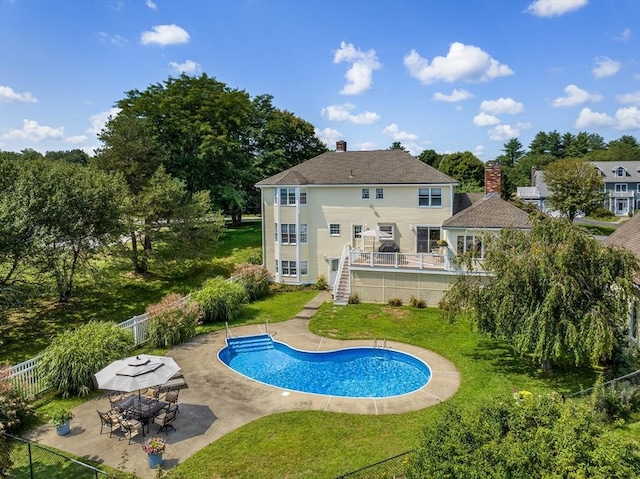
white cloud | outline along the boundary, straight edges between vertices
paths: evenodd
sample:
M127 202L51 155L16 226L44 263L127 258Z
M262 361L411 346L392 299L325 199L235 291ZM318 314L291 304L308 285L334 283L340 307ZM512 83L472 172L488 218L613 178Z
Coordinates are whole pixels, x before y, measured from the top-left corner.
M14 102L32 103L36 103L39 101L29 92L17 93L11 88L7 86L0 86L0 102L5 102L9 103Z
M84 143L87 139L87 136L83 135L78 135L74 136L71 136L66 138L65 140L67 143L76 144Z
M1 137L4 139L9 140L24 140L32 142L38 142L44 140L59 140L63 138L64 134L64 127L54 128L47 126L39 125L37 121L25 119L23 122L23 129L11 129Z
M601 100L602 96L599 94L591 94L585 90L581 89L575 85L572 84L567 86L564 90L567 95L564 97L560 97L553 100L551 104L554 107L574 106L583 104L589 102L596 102Z
M627 104L633 104L640 105L640 90L637 91L629 93L618 95L617 94L615 98L618 103Z
M339 49L335 51L333 62L336 63L345 62L353 64L345 75L347 82L340 93L347 95L356 95L367 91L372 86L372 74L374 70L377 70L382 67L377 58L376 52L372 49L365 52L357 49L351 44L346 44L343 40Z
M357 124L371 124L380 120L380 116L376 113L367 111L355 115L349 112L354 109L356 106L350 103L339 105L333 105L325 107L321 111L322 116L334 121L345 121Z
M502 97L496 100L486 100L481 103L480 107L480 111L492 114L518 114L524 111L524 105L521 103L516 101L511 98L502 98Z
M536 0L528 6L527 11L528 12L536 16L545 17L550 17L559 16L578 10L584 6L589 2L586 0Z
M625 29L616 39L620 41L628 41L631 37L632 33L630 29Z
M99 134L103 130L106 123L111 117L115 117L122 109L114 107L109 110L98 113L91 116L90 119L91 127L86 131L95 135Z
M438 92L434 93L432 98L434 101L455 102L463 101L472 98L474 95L467 91L463 89L454 89L450 95L447 95L443 93Z
M173 62L173 61L168 64L172 69L178 73L194 74L201 71L201 67L199 63L187 59L182 63Z
M105 32L99 32L98 36L101 43L107 44L118 45L126 44L127 42L126 38L118 34L112 35Z
M610 59L607 57L602 56L595 59L595 64L592 70L592 72L595 78L602 78L611 76L615 74L619 71L621 67L621 63Z
M388 135L392 137L394 141L414 141L418 139L418 135L399 130L398 124L390 124L382 130L382 133Z
M606 127L614 125L615 120L608 115L604 113L600 113L594 112L590 109L585 107L581 111L578 116L575 123L575 127L579 129L583 129L597 127Z
M615 117L617 122L616 129L619 130L640 130L640 109L635 106L630 106L632 107L622 108L616 111Z
M372 142L364 142L357 145L356 145L358 149L357 151L369 151L378 149L376 143Z
M314 129L315 134L327 147L331 148L335 148L335 142L343 138L343 134L335 129L329 128L325 128L321 130L317 128Z
M473 154L477 157L481 159L485 152L485 147L482 145L477 145L474 149Z
M159 25L152 27L152 31L146 31L141 34L141 42L143 45L156 44L163 46L167 45L176 44L188 43L190 39L190 35L182 28L174 24L169 25Z
M446 57L438 56L434 57L432 61L423 58L414 50L404 57L404 64L410 75L414 77L426 86L440 80L452 83L461 80L469 82L487 82L498 77L512 75L513 71L506 65L501 64L487 53L475 46L455 42L450 45L449 51Z
M519 129L515 128L510 125L498 125L488 131L489 138L494 141L503 141L508 140L512 138L518 137L520 133Z
M496 117L483 112L481 112L473 118L474 125L481 127L490 126L495 125L500 123L500 120Z
M157 5L151 0L146 0L146 2L145 3L148 8L155 11L156 9L157 11Z

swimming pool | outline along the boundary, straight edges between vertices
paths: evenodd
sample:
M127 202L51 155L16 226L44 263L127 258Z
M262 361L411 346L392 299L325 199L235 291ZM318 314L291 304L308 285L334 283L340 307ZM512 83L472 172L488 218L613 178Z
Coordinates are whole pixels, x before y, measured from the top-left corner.
M428 365L414 356L389 349L365 347L341 349L333 351L313 352L296 350L283 343L274 341L269 335L259 335L233 338L227 338L227 346L219 351L218 359L238 373L263 383L285 389L309 393L345 397L370 398L392 397L410 393L423 387L430 381L431 371Z

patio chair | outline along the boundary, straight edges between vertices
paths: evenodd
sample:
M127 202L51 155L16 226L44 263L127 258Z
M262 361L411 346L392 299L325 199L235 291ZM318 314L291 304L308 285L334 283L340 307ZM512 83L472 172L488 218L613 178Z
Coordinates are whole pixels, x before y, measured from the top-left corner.
M179 390L171 390L166 393L166 394L163 399L164 402L168 403L167 410L174 409L178 412L179 412L178 402Z
M131 444L131 440L134 434L138 434L138 431L142 431L144 436L144 427L143 423L137 420L133 419L129 419L117 418L123 435L129 434L129 444ZM119 441L122 437L122 434L119 439Z
M158 399L160 393L160 389L157 387L150 387L152 388L148 388L143 392L140 394L144 397L152 399Z
M101 421L101 428L100 432L101 436L105 427L109 427L110 431L110 437L112 437L114 430L118 430L120 426L117 415L112 414L113 409L112 411L104 412L97 411L100 417Z
M153 419L153 424L160 426L157 433L159 433L164 429L167 436L169 428L175 431L176 429L172 424L175 420L177 412L177 407L174 408L170 409L165 412L158 415Z
M109 394L108 398L109 398L111 408L113 408L115 403L117 403L123 399L124 399L124 395L120 392L116 392Z

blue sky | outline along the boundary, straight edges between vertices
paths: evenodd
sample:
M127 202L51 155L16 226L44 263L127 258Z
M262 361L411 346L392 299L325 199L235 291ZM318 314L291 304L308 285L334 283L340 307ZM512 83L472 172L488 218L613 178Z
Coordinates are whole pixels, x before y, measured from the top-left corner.
M29 147L42 152L80 148L90 152L100 144L96 136L118 101L131 89L143 89L184 72L190 75L207 74L250 95L272 94L275 105L308 120L331 149L340 138L347 141L349 150L385 149L398 140L415 155L428 148L440 153L470 151L486 162L496 157L508 140L516 136L526 148L538 131L598 133L608 142L628 134L640 139L640 0L288 1L51 0L47 1L0 0L0 149L15 152Z

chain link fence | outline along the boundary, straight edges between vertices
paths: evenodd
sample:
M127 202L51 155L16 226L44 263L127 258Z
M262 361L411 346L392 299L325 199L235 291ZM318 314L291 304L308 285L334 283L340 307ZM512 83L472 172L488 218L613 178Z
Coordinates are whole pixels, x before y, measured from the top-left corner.
M11 479L106 479L112 476L94 467L51 450L31 441L7 434L3 434L11 446L10 459L12 464L7 477Z
M392 457L349 473L337 477L336 479L404 479L406 476L406 471L409 463L410 455L413 451L408 451Z

